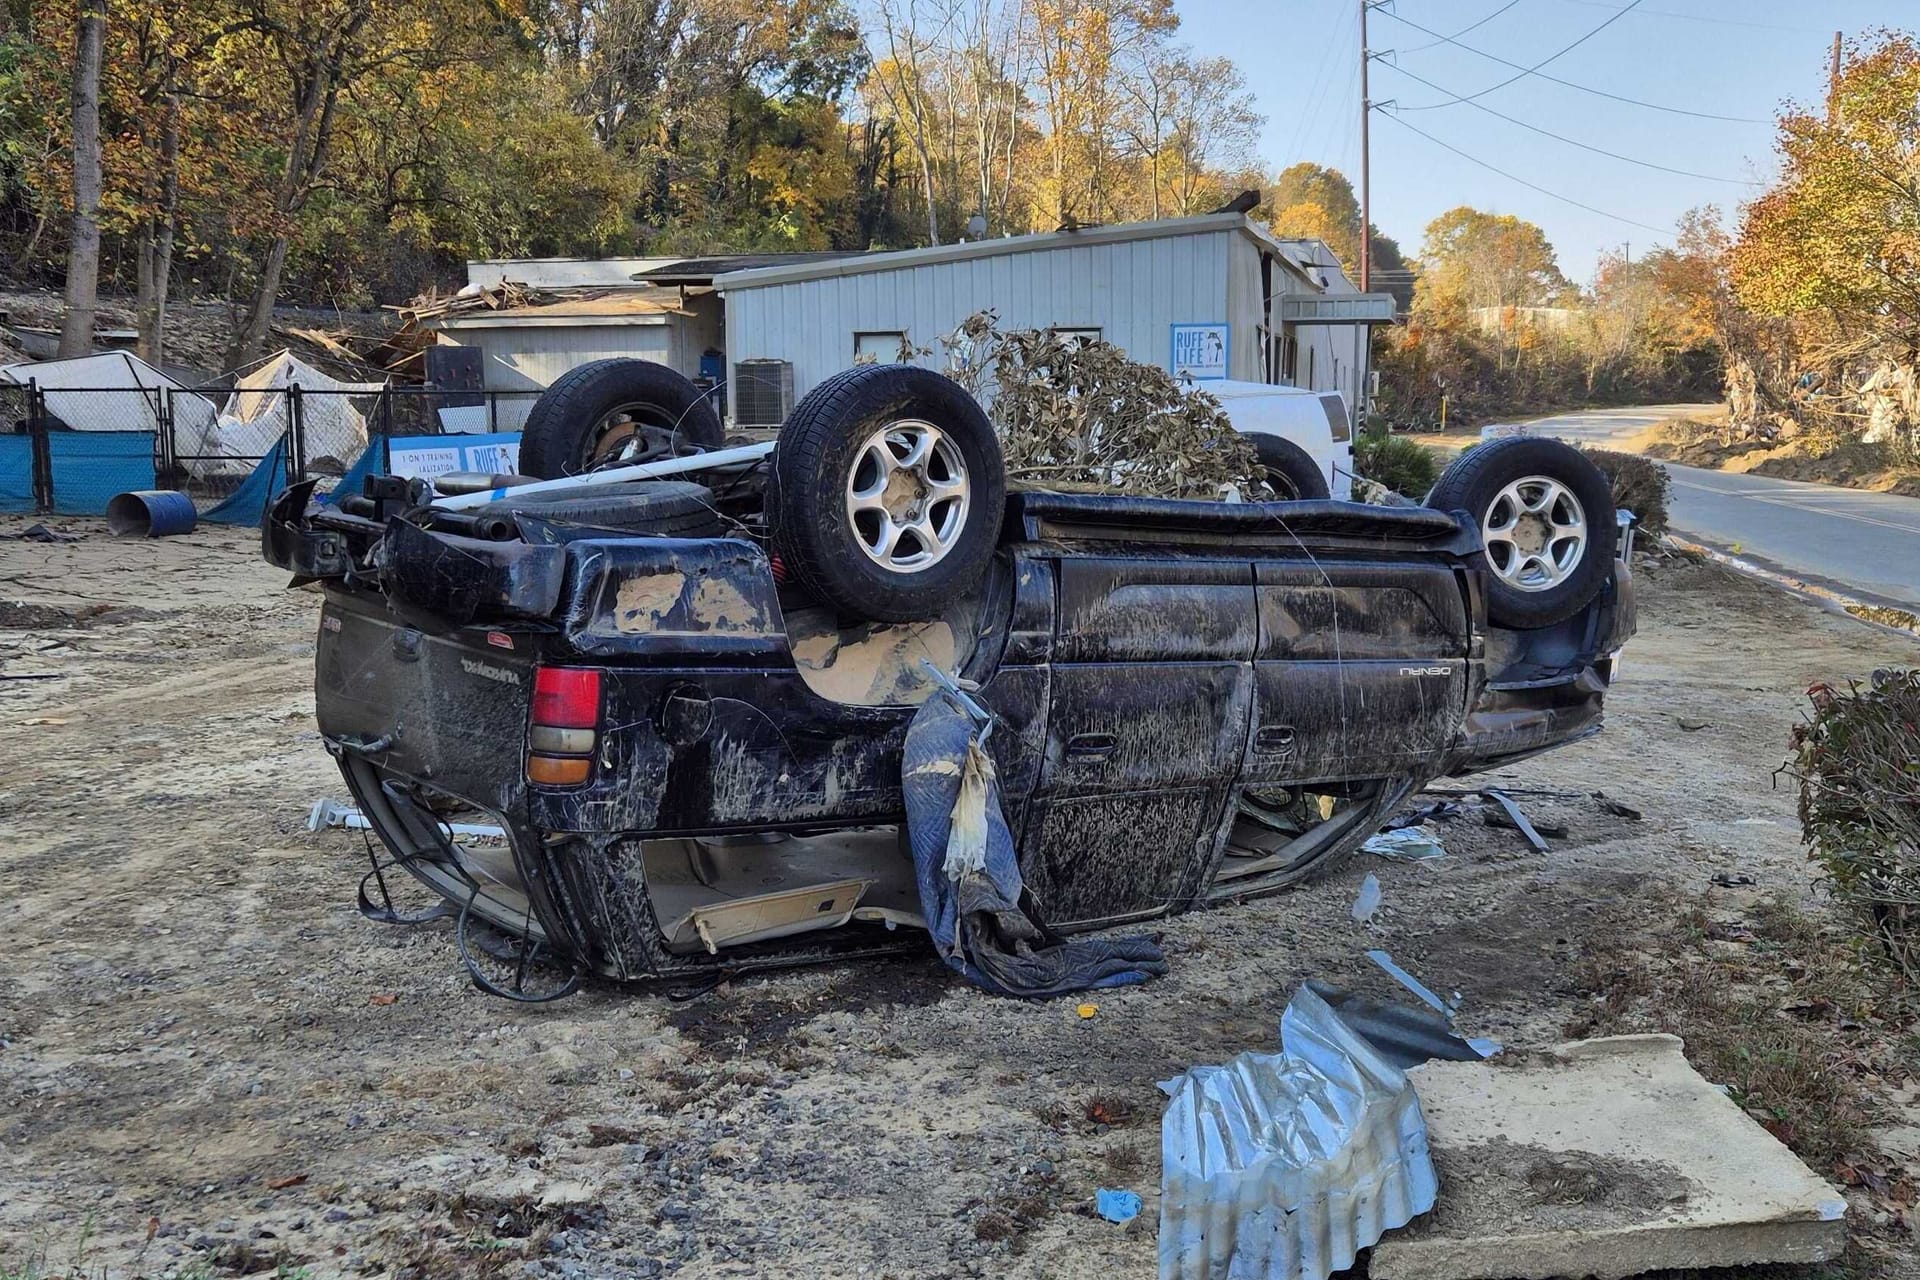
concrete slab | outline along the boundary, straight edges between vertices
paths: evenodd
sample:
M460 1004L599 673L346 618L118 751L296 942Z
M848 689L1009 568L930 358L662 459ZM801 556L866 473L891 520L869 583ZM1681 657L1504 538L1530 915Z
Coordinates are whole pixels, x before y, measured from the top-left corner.
M1435 1211L1378 1243L1369 1263L1373 1280L1545 1280L1549 1277L1626 1277L1650 1270L1827 1261L1841 1254L1846 1239L1844 1199L1686 1062L1678 1037L1650 1034L1581 1041L1542 1052L1513 1052L1485 1062L1433 1062L1410 1071L1426 1120L1441 1191Z

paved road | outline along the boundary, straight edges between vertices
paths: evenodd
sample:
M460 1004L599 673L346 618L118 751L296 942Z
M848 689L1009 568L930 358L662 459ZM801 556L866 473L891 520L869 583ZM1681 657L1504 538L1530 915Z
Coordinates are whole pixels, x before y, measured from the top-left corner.
M1885 603L1920 611L1920 499L1759 476L1669 465L1673 483L1670 523L1678 532L1776 568ZM1652 423L1699 406L1646 406L1557 415L1531 424L1534 430L1580 443L1614 447Z

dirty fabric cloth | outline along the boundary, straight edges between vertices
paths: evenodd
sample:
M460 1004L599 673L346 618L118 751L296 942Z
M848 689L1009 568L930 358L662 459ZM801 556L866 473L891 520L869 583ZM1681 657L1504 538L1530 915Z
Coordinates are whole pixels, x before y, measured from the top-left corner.
M1280 1020L1281 1053L1242 1053L1223 1065L1196 1067L1159 1086L1171 1098L1162 1118L1162 1199L1158 1246L1160 1280L1319 1280L1352 1266L1358 1252L1434 1206L1438 1188L1420 1103L1405 1075L1342 1020L1320 995L1304 987L1296 993Z
M941 692L925 702L915 714L905 742L903 785L909 838L922 910L937 952L951 966L977 985L999 994L1033 998L1138 983L1167 972L1160 948L1147 938L1063 940L1045 925L1025 891L991 761L979 744L980 728L950 693Z

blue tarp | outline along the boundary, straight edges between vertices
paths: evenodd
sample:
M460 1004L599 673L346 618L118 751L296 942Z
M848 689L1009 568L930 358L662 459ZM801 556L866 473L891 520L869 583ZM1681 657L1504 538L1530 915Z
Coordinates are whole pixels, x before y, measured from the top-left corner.
M45 436L52 469L54 510L62 515L103 515L108 501L118 493L155 488L154 435L146 431L110 432L52 431ZM33 437L23 434L0 435L0 512L28 513L36 510L32 482Z
M102 431L49 432L46 437L52 470L54 511L66 515L102 515L111 497L124 492L151 490L157 486L154 462L155 435L149 431L106 432Z
M326 494L317 495L315 500L323 504L331 504L343 496L362 494L365 477L372 474L385 474L388 470L385 464L385 437L373 437L361 454L343 475L338 483Z
M388 456L399 453L414 469L408 473L429 475L450 470L511 471L516 458L520 433L502 433L483 436L454 436L374 437L329 493L317 496L316 501L327 504L342 495L358 495L368 474L389 474ZM199 518L204 521L257 525L268 506L286 487L283 437L233 494ZM0 501L4 500L4 489L0 487Z
M270 502L287 486L283 459L284 435L232 494L216 506L200 515L200 521L258 526Z
M32 481L32 438L23 434L0 435L0 513L32 513L35 509Z
M1012 839L1003 816L992 763L978 743L979 727L949 692L939 692L917 710L904 743L903 784L908 832L923 915L937 951L950 966L978 985L998 994L1033 997L1141 983L1168 970L1161 952L1149 938L1060 938L1045 925L1024 887Z

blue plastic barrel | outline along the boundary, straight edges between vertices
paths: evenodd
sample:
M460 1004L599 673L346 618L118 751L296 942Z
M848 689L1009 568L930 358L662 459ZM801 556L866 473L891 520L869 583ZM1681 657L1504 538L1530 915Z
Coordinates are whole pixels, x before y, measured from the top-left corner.
M106 516L110 533L116 536L157 537L188 533L195 527L197 515L193 502L186 494L178 491L156 490L124 492L111 498L106 506Z

